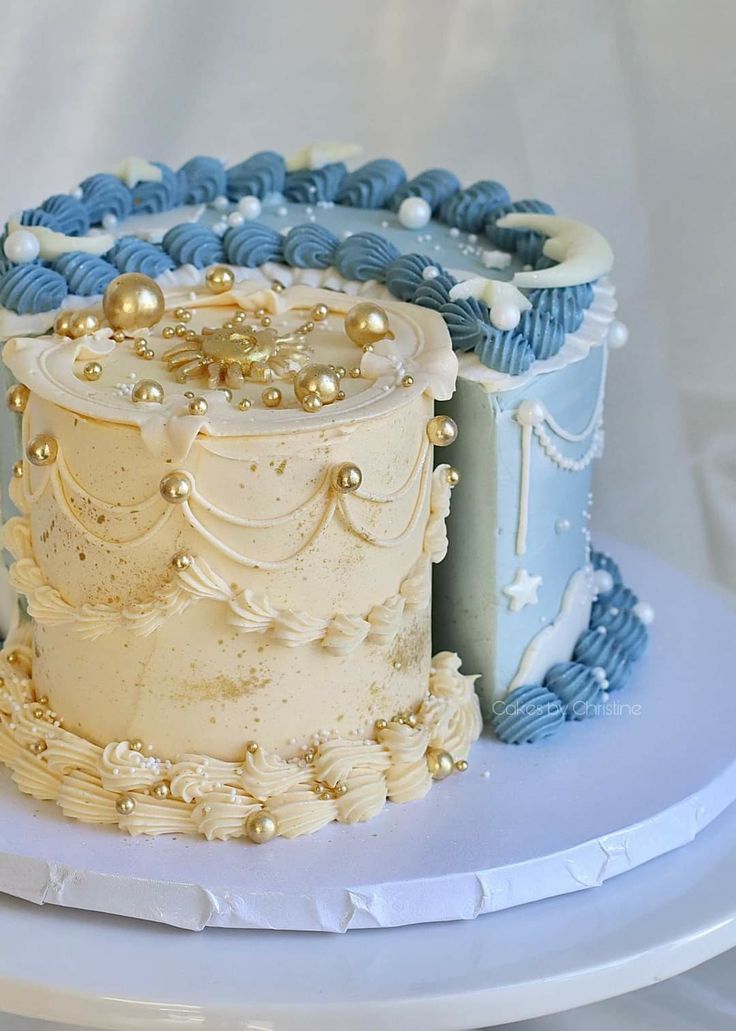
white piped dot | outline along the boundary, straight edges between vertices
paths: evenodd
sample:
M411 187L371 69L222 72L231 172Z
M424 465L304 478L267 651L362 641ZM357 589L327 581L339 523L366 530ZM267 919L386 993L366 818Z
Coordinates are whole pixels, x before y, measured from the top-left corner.
M614 581L612 576L608 570L602 569L595 570L594 579L595 590L597 594L607 594L614 588Z
M523 425L535 426L540 424L546 419L546 411L544 405L539 401L535 399L527 399L521 403L516 413L516 418L519 423Z
M654 621L655 613L653 606L649 603L640 600L633 608L633 612L641 621L646 627Z
M223 195L218 195L212 202L212 206L216 211L221 212L226 211L229 205L228 198Z
M236 227L243 224L245 220L245 218L242 213L238 211L235 211L230 213L227 217L227 222L228 226L232 227Z
M425 280L431 280L437 278L439 275L439 270L436 266L432 265L427 265L422 271L422 278Z
M628 342L629 332L627 326L622 322L618 320L614 320L609 329L607 341L609 346L613 349L620 349Z
M557 534L562 534L569 531L571 526L570 520L566 518L561 518L556 521L555 526L555 530Z

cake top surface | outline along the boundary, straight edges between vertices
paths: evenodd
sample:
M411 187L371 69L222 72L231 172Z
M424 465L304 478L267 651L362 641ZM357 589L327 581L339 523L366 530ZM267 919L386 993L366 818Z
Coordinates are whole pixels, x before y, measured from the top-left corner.
M265 150L229 167L214 157L196 156L176 171L161 163L129 158L114 171L91 175L69 194L54 194L37 206L14 213L5 225L0 256L0 336L46 333L61 308L78 309L98 303L108 284L122 273L141 273L155 278L166 291L201 288L212 265L228 266L237 282L302 284L386 300L393 299L438 312L446 323L455 349L465 355L462 363L495 389L508 389L516 378L546 371L544 364L566 350L566 338L580 329L599 282L610 270L613 255L603 236L587 225L556 215L550 205L537 199L513 200L505 186L489 178L464 187L451 171L435 167L410 178L398 162L383 157L347 170L360 148L339 144L311 145L289 159Z

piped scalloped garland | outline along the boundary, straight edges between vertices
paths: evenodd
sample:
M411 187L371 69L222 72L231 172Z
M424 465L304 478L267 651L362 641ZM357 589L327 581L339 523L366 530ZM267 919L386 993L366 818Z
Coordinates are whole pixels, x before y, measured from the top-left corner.
M221 261L249 269L277 261L300 268L335 268L342 277L359 282L385 282L390 292L399 299L435 308L444 316L456 348L474 351L487 367L512 375L524 374L535 361L552 357L561 349L566 333L575 332L592 300L592 284L530 290L532 311L508 329L495 324L487 307L452 303L449 294L456 281L423 254L400 255L395 246L378 233L358 233L341 242L315 222L297 226L284 235L256 221L232 226L222 237L202 224L186 222L169 229L160 245L141 241L138 250L132 244L133 237L122 238L101 256L63 254L47 272L39 259L19 265L1 256L0 305L21 315L51 312L63 303L64 282L72 295L95 296L103 291L113 269L162 275L175 266L192 265L199 270ZM398 211L405 200L420 199L440 222L468 233L484 232L493 245L514 252L537 273L556 265L545 252L545 235L533 229L498 224L508 215L553 215L553 208L539 200L513 201L503 185L486 179L463 189L451 171L430 168L409 180L399 163L385 158L372 161L349 173L341 160L301 168L287 167L282 155L265 150L228 169L216 158L197 155L175 172L162 163L143 164L159 178L129 185L114 174L90 175L72 195L57 194L22 214L21 224L69 236L69 251L94 226L109 228L134 213L160 213L184 204L210 204L221 212L244 199L262 200L278 194L298 203L327 203Z
M331 822L354 823L372 819L389 800L400 804L424 797L434 781L467 768L467 754L483 728L474 685L474 677L461 674L458 656L445 652L434 657L426 697L415 711L377 720L370 736L349 738L325 737L305 746L300 756L288 761L253 742L244 742L241 760L230 762L190 753L170 760L158 758L140 741L111 742L103 748L64 728L61 717L35 692L32 677L32 651L22 629L0 654L0 761L8 767L18 788L37 799L55 801L67 817L87 823L115 825L132 835L193 834L216 840L243 838L261 844L276 836L291 838L314 832Z
M619 568L610 556L600 552L592 552L591 560L600 590L593 605L589 626L575 644L571 661L556 664L546 673L543 683L520 685L494 704L493 727L498 738L506 744L536 743L556 733L566 721L577 721L606 712L609 693L623 689L631 675L633 664L643 656L648 644L647 626L653 619L653 610L623 584Z

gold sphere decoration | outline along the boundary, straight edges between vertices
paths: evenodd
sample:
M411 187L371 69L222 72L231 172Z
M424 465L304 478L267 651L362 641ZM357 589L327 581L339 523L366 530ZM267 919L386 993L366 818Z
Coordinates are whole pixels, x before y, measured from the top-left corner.
M18 414L22 414L26 409L30 394L29 388L24 384L20 383L16 383L8 389L6 396L6 403L11 412Z
M213 293L218 294L226 292L232 289L235 282L235 278L232 270L224 266L216 265L211 267L207 270L205 278L208 289Z
M376 720L374 725L377 732L380 732L386 730L388 726L388 721L382 718Z
M204 416L208 410L208 401L203 397L195 397L189 401L188 408L189 414L195 416Z
M135 811L136 805L135 799L129 795L123 795L117 799L115 806L117 813L122 816L129 816Z
M145 379L138 382L133 389L131 396L133 402L138 403L154 403L159 404L163 403L164 397L164 390L160 383L154 380Z
M453 773L455 766L453 758L449 752L439 749L430 748L427 752L427 764L430 775L436 780L440 780L444 779Z
M345 318L345 330L348 337L357 345L363 347L374 344L387 337L393 340L393 334L389 327L389 318L387 312L381 307L373 302L361 302L350 309Z
M305 412L313 414L319 411L322 406L322 401L319 395L315 393L308 393L304 398L302 402L302 407Z
M75 313L70 310L62 310L57 315L54 322L54 332L60 336L69 336L69 327L71 318Z
M192 557L189 553L182 551L175 555L172 560L172 565L175 570L180 572L184 571L190 567L192 562Z
M327 305L321 303L314 306L311 313L312 319L316 322L323 321L328 317L329 309Z
M95 361L91 361L84 366L83 373L84 379L90 382L94 382L100 379L103 370L101 364Z
M161 782L154 785L151 789L151 793L157 800L165 800L169 798L170 794L170 790L168 784L164 782Z
M18 479L22 478L24 474L24 470L23 463L20 459L13 464L12 471L13 476Z
M47 748L47 744L42 738L31 743L29 747L32 753L38 755L42 754Z
M115 278L108 285L103 296L103 308L105 316L113 330L120 332L127 332L152 327L163 317L165 309L164 297L160 287L151 277L138 273L126 273Z
M250 409L252 405L251 399L243 398L238 403L238 409L241 411L246 411Z
M361 377L361 371L360 367L355 366L350 369L349 374L351 378L357 379Z
M266 809L255 811L249 815L246 821L245 828L247 836L251 842L258 844L262 844L271 840L277 834L277 825L275 819Z
M130 749L137 752L142 753L144 748L143 740L137 739L131 739L128 744Z
M456 440L458 432L457 426L454 420L448 416L438 415L430 419L427 425L427 435L430 442L433 446L444 447L450 445Z
M56 439L49 434L41 433L32 439L26 447L26 456L31 464L41 467L49 465L54 463L58 454L58 445Z
M414 379L411 375L407 375L403 376L402 381L402 386L406 388L411 388L414 384Z
M100 328L100 321L97 315L90 311L80 310L71 313L68 322L67 336L73 339L77 339L96 333Z
M450 467L447 471L447 481L448 485L452 488L456 487L460 481L460 474L458 470L454 468Z
M264 405L268 408L276 408L281 404L282 398L282 394L280 389L275 387L268 387L262 393L262 400Z
M247 743L246 748L247 752L252 755L259 751L259 746L257 742L252 740Z
M340 493L345 494L352 493L358 490L362 483L362 472L359 466L353 463L344 463L336 468L333 478L333 483L336 490Z
M297 399L301 404L309 394L316 394L320 399L322 405L333 403L336 399L340 389L340 378L334 368L324 364L310 364L303 367L296 375L294 379L294 392Z
M188 476L184 473L178 471L170 473L163 477L160 483L160 492L162 497L168 502L172 504L179 504L184 502L190 496L191 490L191 482Z
M455 761L455 768L459 773L466 772L469 766L467 760L463 759L459 759Z

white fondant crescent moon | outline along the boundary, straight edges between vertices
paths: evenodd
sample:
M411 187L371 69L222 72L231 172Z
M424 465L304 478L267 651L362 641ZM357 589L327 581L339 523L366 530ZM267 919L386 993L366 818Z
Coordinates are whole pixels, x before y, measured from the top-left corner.
M288 158L286 162L286 171L293 171L305 169L318 169L329 163L344 161L361 153L363 149L359 144L332 142L316 143L303 148Z
M144 159L131 156L121 162L113 174L131 189L141 182L160 182L162 178L162 170Z
M499 219L497 223L501 228L523 228L543 233L549 237L543 247L543 254L561 264L549 269L524 271L514 274L513 282L517 287L526 289L574 286L596 279L608 273L613 265L613 253L607 241L598 231L583 223L559 216L542 214L512 213Z
M101 256L111 249L115 241L114 237L108 233L86 236L70 236L54 231L42 226L21 226L16 222L10 222L8 229L9 233L21 229L30 233L38 239L40 247L39 254L42 259L53 260L68 252L75 251Z

